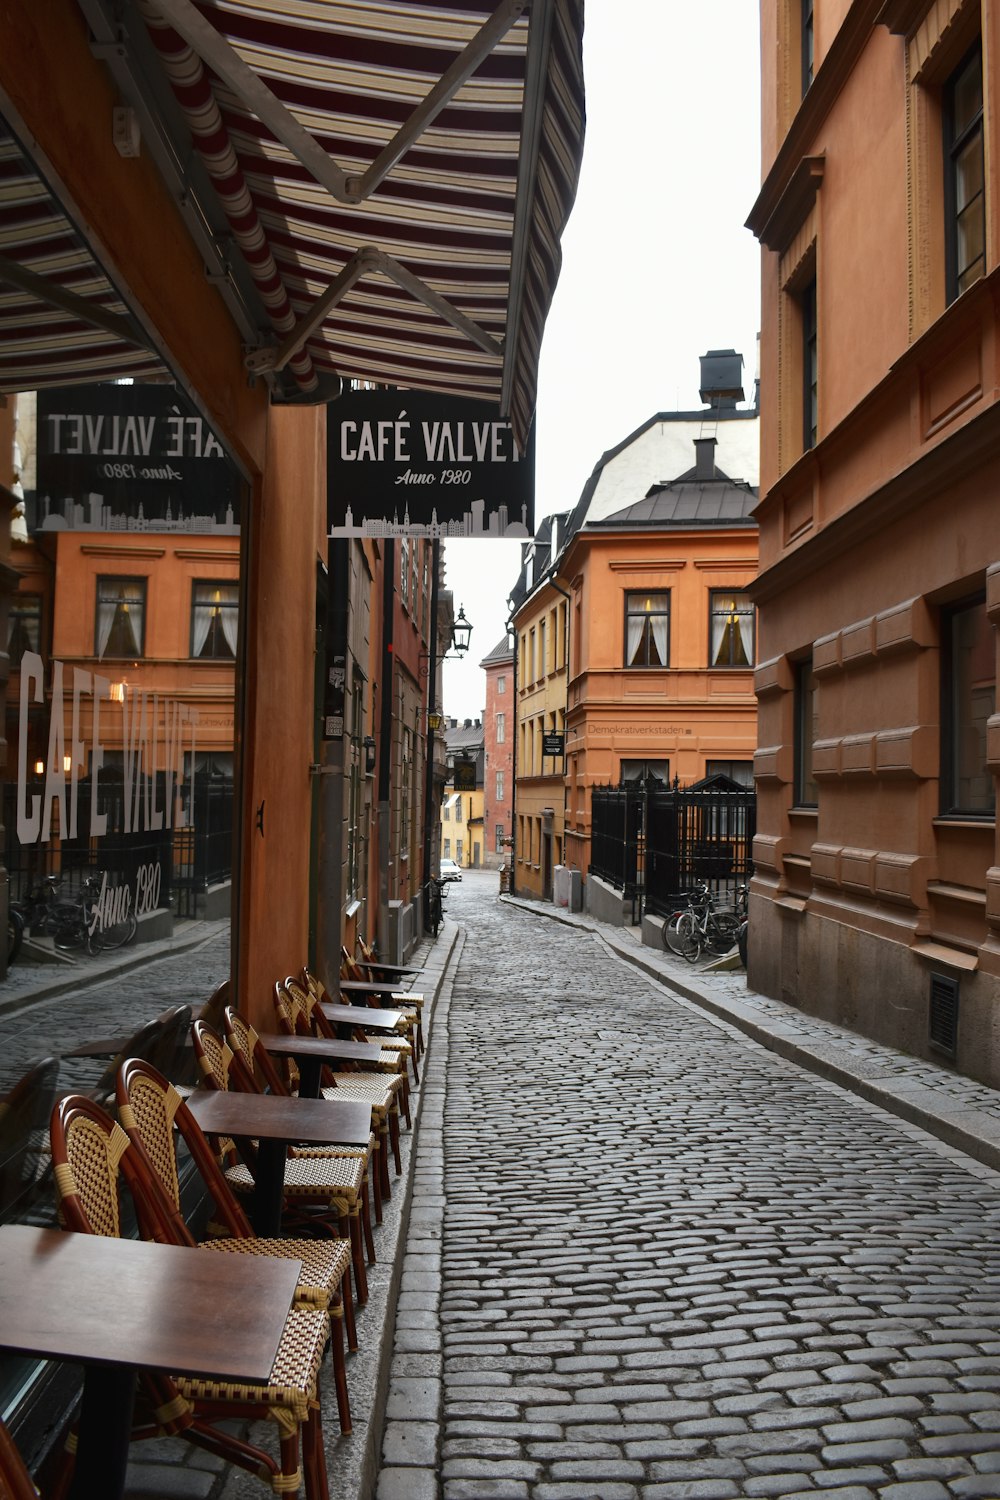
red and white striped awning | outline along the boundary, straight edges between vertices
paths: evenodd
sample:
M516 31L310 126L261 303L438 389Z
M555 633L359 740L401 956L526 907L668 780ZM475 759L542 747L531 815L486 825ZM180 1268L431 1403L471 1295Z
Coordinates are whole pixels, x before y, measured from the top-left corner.
M436 0L201 0L79 0L97 49L134 114L143 142L167 177L184 162L184 200L193 232L241 327L249 371L268 381L276 400L324 400L351 380L457 393L499 403L523 439L531 423L542 333L560 267L560 238L574 198L583 140L582 0ZM0 389L27 388L76 378L151 373L158 361L134 343L126 311L41 182L20 174L27 161L9 136L0 140L0 306L4 321ZM99 328L65 295L54 305L24 271L63 287L103 313Z

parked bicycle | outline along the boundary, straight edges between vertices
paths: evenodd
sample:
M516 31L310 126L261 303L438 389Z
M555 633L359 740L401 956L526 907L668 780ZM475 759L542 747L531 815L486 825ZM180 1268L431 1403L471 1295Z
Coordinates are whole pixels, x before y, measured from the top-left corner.
M674 911L663 925L664 947L691 963L696 963L705 951L722 956L738 944L740 929L746 918L747 886L738 885L731 900L724 901L712 893L707 883L699 882L694 891L687 895L687 904Z
M432 876L425 886L426 898L426 915L425 928L436 937L443 918L444 900L447 882Z
M137 936L137 922L133 910L108 912L102 905L102 883L94 876L85 876L76 895L63 894L63 879L48 875L39 885L30 888L24 901L9 903L8 964L17 956L25 931L32 936L52 936L56 949L65 950L82 949L91 954L124 946ZM13 929L19 927L15 942Z

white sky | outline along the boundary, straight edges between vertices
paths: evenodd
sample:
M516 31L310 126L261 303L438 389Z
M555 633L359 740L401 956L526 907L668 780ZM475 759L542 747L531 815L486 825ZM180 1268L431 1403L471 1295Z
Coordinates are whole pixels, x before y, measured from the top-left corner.
M751 395L759 317L759 250L744 224L759 187L759 41L757 0L722 0L692 5L685 0L587 0L584 52L587 106L586 144L577 200L563 240L563 267L543 340L536 422L536 525L546 514L571 509L599 458L657 411L699 408L699 356L712 348L733 348L743 355L745 391ZM446 581L474 627L467 661L445 663L444 710L460 720L482 715L486 679L477 664L504 636L508 595L519 573L519 542L469 540L446 543Z

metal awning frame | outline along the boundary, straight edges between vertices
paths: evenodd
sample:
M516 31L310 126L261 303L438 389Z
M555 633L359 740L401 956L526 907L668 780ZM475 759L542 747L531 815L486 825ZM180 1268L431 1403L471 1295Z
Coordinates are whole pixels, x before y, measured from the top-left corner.
M191 144L189 130L137 10L124 11L115 0L78 0L93 34L92 53L106 63L124 99L137 114L143 139L170 188L205 264L207 278L217 285L240 332L248 375L266 380L273 401L323 402L339 394L341 381L327 377L308 394L281 377L288 362L360 279L375 272L387 276L489 355L503 361L501 411L509 410L517 341L508 334L518 328L530 232L552 0L533 0L530 19L507 316L508 336L499 341L389 255L372 245L361 246L280 346L231 230L212 181ZM156 0L157 8L209 68L226 82L308 171L338 202L357 206L370 195L520 18L529 0L503 0L360 178L346 174L189 0Z

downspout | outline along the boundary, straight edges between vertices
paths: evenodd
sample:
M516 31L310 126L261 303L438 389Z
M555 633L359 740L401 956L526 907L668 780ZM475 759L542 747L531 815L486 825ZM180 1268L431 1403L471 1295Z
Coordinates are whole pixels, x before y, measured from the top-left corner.
M567 607L567 611L564 642L565 702L566 713L568 714L570 673L570 638L571 608ZM567 798L567 765L565 741L566 729L566 722L564 718L563 795L563 838L562 861L564 865L566 856ZM572 595L552 576L548 581L554 589L567 599L568 606L572 606Z

